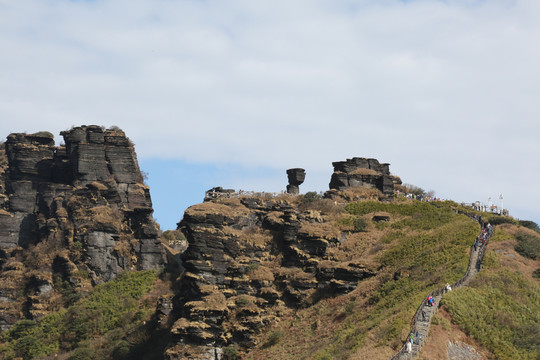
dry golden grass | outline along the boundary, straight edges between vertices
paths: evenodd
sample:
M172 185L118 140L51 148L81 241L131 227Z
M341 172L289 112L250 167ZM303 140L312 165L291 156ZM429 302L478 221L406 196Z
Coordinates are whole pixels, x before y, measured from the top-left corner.
M173 325L170 331L174 334L180 334L192 328L206 329L210 327L211 326L205 323L206 322L194 321L189 321L188 319L184 318L179 318Z
M355 175L381 175L381 173L375 170L371 169L362 168L358 168L348 174Z
M66 218L68 217L68 213L66 209L62 207L58 209L57 208L55 215L59 218Z
M381 191L375 188L364 186L356 187L349 188L340 192L339 195L343 200L348 202L364 200L379 200L385 197L384 196Z
M272 211L274 212L270 212L266 215L266 219L272 223L281 225L282 223L283 225L284 221L281 216L284 214L282 212Z
M0 215L4 216L8 216L13 217L13 215L9 212L5 210L1 209L0 210Z
M311 273L304 272L301 268L293 267L283 267L276 269L276 270L275 274L286 279L307 280L315 279L315 275Z
M91 208L91 218L95 223L107 226L112 226L115 230L120 231L121 229L121 224L123 217L119 209L113 208L109 206L100 206Z
M334 219L338 215L343 212L343 205L338 203L340 201L329 199L320 199L307 203L301 203L298 207L298 211L302 213L310 210L314 211L318 211L325 219L330 220Z
M117 241L115 245L114 249L121 257L128 258L130 255L132 251L132 247L129 241L128 241L124 239L120 239L122 240Z
M25 267L23 263L17 260L13 259L9 259L3 266L2 269L4 271L20 271L24 269L25 269Z
M339 238L340 234L340 230L333 225L334 224L328 223L303 223L298 233L299 236L309 237L316 238L321 238L329 240L333 240Z
M214 291L209 294L205 295L201 301L194 301L188 302L184 305L192 312L202 312L213 311L228 312L227 302L225 296L220 291Z
M87 185L89 187L93 188L97 190L103 191L107 190L107 186L102 183L95 181Z
M251 280L266 281L273 281L275 280L274 275L272 269L269 268L265 266L260 265L255 267L253 268L255 269L249 270L247 275Z
M236 217L246 215L249 213L249 209L241 204L239 199L233 198L235 199L221 199L214 201L205 202L200 204L194 205L190 207L185 211L186 215L198 216L202 216L208 214L218 214L222 216L231 217Z
M253 228L246 228L238 232L238 240L243 243L253 246L264 247L272 243L273 239L272 234L268 231L263 230L259 228L251 227Z

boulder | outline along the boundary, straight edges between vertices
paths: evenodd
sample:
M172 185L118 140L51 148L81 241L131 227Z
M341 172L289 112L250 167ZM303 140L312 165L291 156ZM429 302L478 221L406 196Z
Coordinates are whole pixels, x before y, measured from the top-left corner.
M342 191L348 188L363 187L361 186L376 188L385 195L389 196L393 195L395 179L390 173L389 164L385 163L381 164L378 160L370 158L363 158L355 157L345 161L333 162L334 171L328 187L332 190Z

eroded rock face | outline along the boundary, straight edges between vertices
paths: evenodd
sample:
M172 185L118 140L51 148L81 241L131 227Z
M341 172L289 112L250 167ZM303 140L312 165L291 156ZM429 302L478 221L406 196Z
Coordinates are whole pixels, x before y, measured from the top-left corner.
M202 359L232 343L249 348L256 344L256 336L262 328L287 310L311 305L321 297L346 293L354 289L361 280L375 275L376 270L356 261L334 261L328 250L339 246L346 236L336 231L323 217L312 212L299 213L286 197L271 199L251 197L219 199L190 207L185 213L179 227L187 237L189 246L182 256L185 272L179 284L179 294L174 303L177 317L171 328L175 342L167 352L168 359Z
M343 190L350 188L365 186L379 189L383 194L388 196L393 195L394 187L394 179L390 173L389 168L389 164L385 163L379 163L377 159L355 157L345 161L333 162L334 171L329 185L330 189Z
M143 184L133 145L120 129L105 130L98 126L80 126L61 133L65 141L65 146L56 146L52 134L45 132L34 134L9 134L0 155L0 184L0 279L14 276L19 280L19 284L12 281L1 282L0 289L0 307L4 298L12 299L17 298L14 294L22 288L31 299L25 309L27 317L34 318L46 313L48 299L54 286L55 278L69 279L74 287L94 284L113 279L123 270L156 268L163 265L164 259L162 246L159 240L157 227L152 218L152 205L148 187ZM14 303L5 314L14 316L0 320L0 324L9 323L21 317L21 309ZM59 273L52 265L59 256L71 265L62 267L69 273ZM24 274L31 270L38 273L40 278L29 279ZM88 279L78 279L72 274L88 274Z
M306 174L304 169L300 168L292 168L294 169L289 169L286 171L288 176L288 180L289 184L287 186L287 193L292 194L299 194L299 186L304 182Z

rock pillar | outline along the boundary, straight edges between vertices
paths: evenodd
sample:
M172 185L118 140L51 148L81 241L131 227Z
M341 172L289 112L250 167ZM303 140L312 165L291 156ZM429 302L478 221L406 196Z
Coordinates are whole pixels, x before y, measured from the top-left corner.
M304 169L300 168L292 168L294 169L289 169L285 172L287 172L289 185L287 185L287 193L292 194L299 194L299 185L300 185L304 182L306 173Z

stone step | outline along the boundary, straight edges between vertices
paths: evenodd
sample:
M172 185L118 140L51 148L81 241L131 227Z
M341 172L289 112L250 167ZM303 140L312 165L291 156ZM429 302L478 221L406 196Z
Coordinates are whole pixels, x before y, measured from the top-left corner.
M420 355L421 350L428 337L430 323L438 308L441 299L444 294L434 297L434 306L425 306L421 309L424 311L426 320L422 320L421 314L414 318L413 328L420 335L416 340L418 343L413 344L411 353L402 352L400 351L395 358L407 360L413 359ZM463 282L455 288L455 289L467 286L468 282L478 273L476 266L477 260L479 255L479 251L472 251L469 258L470 271L467 277L462 278Z

